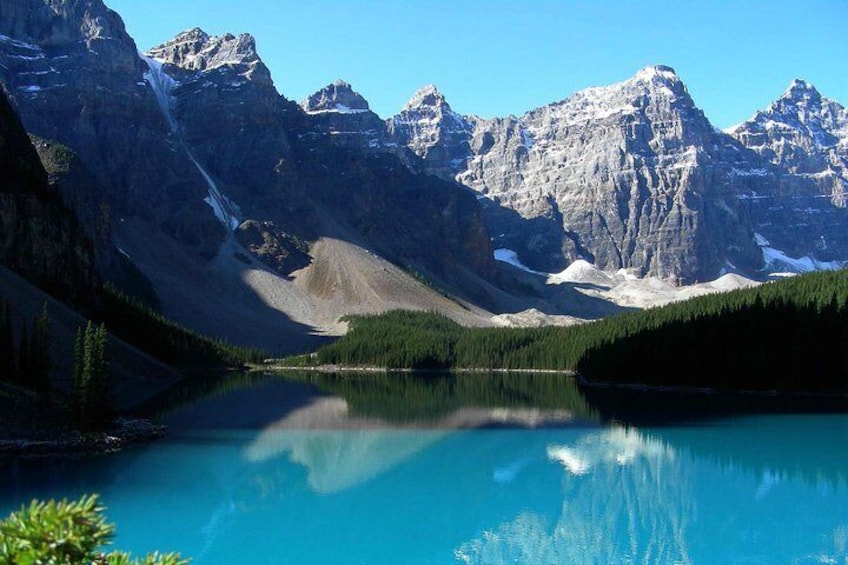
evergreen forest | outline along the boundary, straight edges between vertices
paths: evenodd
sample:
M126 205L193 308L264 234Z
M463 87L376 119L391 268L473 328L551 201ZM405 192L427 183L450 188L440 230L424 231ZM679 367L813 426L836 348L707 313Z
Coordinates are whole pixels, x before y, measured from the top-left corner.
M379 315L349 317L350 329L345 337L318 350L312 361L321 364L419 369L475 368L555 370L577 371L586 382L633 383L661 386L707 387L734 390L775 390L797 392L848 392L848 271L812 273L754 287L704 296L666 306L623 314L576 326L531 328L465 328L438 314L426 312L394 311Z

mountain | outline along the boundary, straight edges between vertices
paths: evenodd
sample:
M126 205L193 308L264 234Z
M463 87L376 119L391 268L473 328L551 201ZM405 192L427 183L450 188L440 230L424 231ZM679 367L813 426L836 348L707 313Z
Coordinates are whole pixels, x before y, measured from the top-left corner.
M40 147L38 151L0 88L0 300L8 306L10 328L18 340L29 322L46 306L49 318L49 338L50 370L57 388L66 389L73 365L72 353L77 329L84 327L87 319L78 312L89 314L99 308L97 262L88 231L64 202L54 176L46 171L38 156L46 151L57 156L56 146L44 147L44 141L35 140ZM113 375L120 384L116 400L121 407L138 401L138 397L172 381L176 375L174 371L125 342L112 336L110 342ZM0 376L7 377L15 362L4 357L9 351L3 350ZM17 394L6 389L7 402ZM17 384L29 385L24 379Z
M777 182L765 186L766 190L740 196L749 199L756 230L767 258L775 267L791 269L795 262L788 258L802 256L809 269L834 260L844 261L848 255L848 232L845 228L848 184L848 110L839 104L824 97L807 81L796 79L778 100L765 109L757 112L747 121L731 129L729 133L779 172Z
M298 104L281 95L250 34L213 36L195 27L141 54L118 16L99 0L0 0L0 79L48 171L94 242L94 264L104 278L134 287L169 316L197 330L278 351L297 350L345 327L339 317L394 308L433 309L468 324L490 324L491 313L535 309L545 312L594 315L609 309L570 284L547 285L537 275L589 263L603 280L657 276L678 285L711 280L728 271L757 276L773 271L834 267L848 257L845 215L845 110L799 80L780 101L730 134L716 130L696 105L680 77L670 67L648 66L621 83L588 89L520 116L486 119L458 114L434 85L420 89L397 115L383 121L354 88L343 80L327 85ZM497 249L529 272L521 273L493 260Z
M325 119L347 101L353 111L364 108L340 83L334 88L338 106L316 99L306 111L279 94L250 34L211 36L198 28L186 31L141 55L118 15L98 0L1 0L0 11L0 78L27 130L49 147L65 147L77 157L79 166L66 169L63 190L81 218L105 218L102 233L150 282L164 313L195 329L277 351L294 349L328 331L339 331L339 316L394 307L436 309L472 323L483 323L488 316L443 297L434 285L482 302L490 299L489 282L496 270L480 207L470 190L417 172L408 167L407 150L370 152L338 143ZM357 128L374 127L384 137L385 123L363 111ZM398 280L387 286L378 273L389 273Z
M156 97L145 78L149 70L117 14L98 1L68 1L52 0L48 2L24 1L3 1L0 23L0 79L6 86L28 132L70 148L105 189L103 201L93 204L107 206L112 218L138 217L206 257L213 256L223 233L213 218L203 211L204 178L182 152L164 142L171 128L161 114ZM82 210L81 217L90 214L91 210Z
M588 89L518 117L484 119L456 114L434 86L417 92L401 112L387 121L396 140L424 160L426 170L443 178L453 178L478 192L496 247L514 249L526 266L555 273L577 259L585 259L608 271L624 269L639 276L657 276L679 283L709 280L730 269L755 276L759 271L800 270L838 265L827 261L848 259L844 227L845 109L821 97L809 84L797 80L780 101L728 135L715 129L695 104L680 77L669 67L652 65L622 83ZM816 214L826 222L811 222L809 214Z

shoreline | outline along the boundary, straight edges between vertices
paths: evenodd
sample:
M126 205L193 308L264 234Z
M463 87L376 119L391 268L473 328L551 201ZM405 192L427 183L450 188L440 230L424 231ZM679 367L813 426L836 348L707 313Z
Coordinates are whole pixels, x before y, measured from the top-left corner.
M768 390L725 389L708 387L664 385L653 385L645 383L625 383L590 381L573 370L567 369L522 369L492 368L445 368L423 369L381 367L371 366L349 366L328 364L312 366L268 365L257 364L251 366L250 370L277 371L300 371L324 373L382 373L427 374L478 373L557 374L574 378L579 386L594 389L600 389L685 395L709 397L724 395L732 395L771 398L791 398L811 400L831 400L842 399L848 402L848 392L815 392Z
M46 457L90 455L116 452L130 445L149 442L167 436L167 427L143 419L118 418L113 429L99 432L82 432L77 430L56 432L41 430L24 437L12 438L0 438L0 459L7 456L18 457Z
M365 366L354 366L334 365L330 364L311 366L263 365L258 365L251 366L251 370L275 371L307 371L325 373L349 372L354 373L432 373L439 374L462 373L498 373L555 374L576 377L577 373L573 370L563 369L517 369L495 368L443 368L421 369Z

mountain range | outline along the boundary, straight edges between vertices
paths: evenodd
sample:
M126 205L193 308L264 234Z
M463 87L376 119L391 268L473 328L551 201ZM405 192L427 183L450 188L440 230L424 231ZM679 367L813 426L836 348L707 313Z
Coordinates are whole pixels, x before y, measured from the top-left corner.
M487 119L457 114L434 85L419 90L398 114L385 120L370 110L368 102L343 80L328 85L298 104L279 93L249 34L212 36L195 28L141 54L119 16L99 0L0 0L0 83L52 179L92 243L91 264L104 279L152 303L168 315L196 329L277 352L300 350L344 329L343 315L407 307L440 311L465 324L491 325L491 315L535 308L546 313L596 317L616 309L567 285L549 285L530 273L557 273L576 263L590 263L597 272L630 277L655 277L679 285L709 281L729 272L759 279L772 272L837 268L848 259L845 192L848 187L848 110L799 79L774 103L726 133L712 126L671 67L648 66L623 83L588 89L520 116ZM525 270L494 260L509 256ZM0 218L14 214L4 199Z

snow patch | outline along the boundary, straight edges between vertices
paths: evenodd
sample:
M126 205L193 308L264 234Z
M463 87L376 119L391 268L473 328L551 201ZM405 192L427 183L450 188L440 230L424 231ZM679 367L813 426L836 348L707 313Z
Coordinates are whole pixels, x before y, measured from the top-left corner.
M761 177L769 175L767 169L763 168L755 168L746 170L733 167L731 170L731 173L737 176L757 176Z
M674 70L670 67L662 65L653 65L641 69L636 73L635 78L645 80L651 80L656 78L668 81L678 81L679 79Z
M190 151L186 147L186 151L190 159L204 178L208 186L208 195L204 200L212 209L214 214L223 225L231 230L235 230L241 223L237 216L238 209L231 201L220 192L215 182Z
M6 35L0 34L0 43L5 43L13 46L19 48L35 51L41 52L42 50L39 46L29 43L14 39Z
M314 115L331 113L344 114L361 114L370 112L370 109L354 109L347 106L336 102L332 108L308 111L307 110L307 114Z
M842 269L847 264L843 261L833 261L827 262L819 261L809 256L805 256L798 258L791 258L782 251L771 247L761 246L764 261L767 267L797 273L806 273L818 271L833 271Z
M805 256L798 258L789 257L786 253L781 250L772 247L768 239L758 233L754 233L754 238L757 245L761 247L766 268L777 272L771 273L776 276L790 276L793 274L814 272L817 271L832 271L841 269L846 266L846 261L831 261L827 262L819 261L809 256Z
M163 66L163 61L152 58L140 53L139 55L147 65L149 70L142 75L151 87L156 97L159 106L162 113L169 125L172 132L177 132L178 128L178 124L173 114L173 102L171 93L177 82L164 71Z
M526 272L545 276L548 274L531 269L522 263L518 257L517 253L515 251L505 248L499 248L494 251L494 260L507 263L517 268Z
M241 223L238 217L238 208L235 204L222 194L214 180L195 157L182 138L179 125L173 113L173 99L171 93L177 82L163 70L163 61L139 54L148 66L149 71L144 73L144 77L153 90L162 113L171 129L172 133L177 134L180 143L189 158L206 182L208 189L208 196L202 200L211 207L217 219L226 227L231 230L235 230Z
M548 284L559 284L564 282L579 283L597 283L612 286L614 283L613 279L594 265L583 259L578 259L569 264L567 268L559 273L549 275Z

